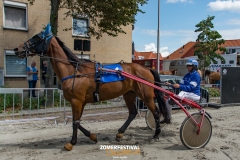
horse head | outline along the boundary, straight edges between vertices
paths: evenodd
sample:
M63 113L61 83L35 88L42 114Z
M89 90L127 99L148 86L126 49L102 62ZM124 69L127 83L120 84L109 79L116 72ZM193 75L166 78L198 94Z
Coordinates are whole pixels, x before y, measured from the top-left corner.
M49 23L48 23L45 30L34 36L25 42L23 43L25 44L21 44L16 48L14 49L15 53L18 57L23 58L28 56L32 56L36 55L36 54L40 56L44 56L47 52L51 39L53 35L51 31L51 27Z
M172 75L177 75L177 69L172 70L170 71Z

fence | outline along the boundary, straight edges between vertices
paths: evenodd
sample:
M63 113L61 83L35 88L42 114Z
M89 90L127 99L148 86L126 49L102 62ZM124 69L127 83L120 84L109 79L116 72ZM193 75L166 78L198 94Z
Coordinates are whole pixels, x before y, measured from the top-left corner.
M56 123L59 121L63 121L67 123L69 119L72 119L71 107L69 102L64 99L62 91L56 88L35 88L36 92L36 97L33 97L31 93L29 88L0 88L0 124L8 122L22 122L34 120L52 120ZM102 115L124 113L128 112L126 106L122 96L106 101L88 104L86 105L84 110L83 117L93 116L98 117ZM220 90L219 85L203 85L201 92L203 103L220 103ZM137 109L140 113L140 111L147 111L147 108L141 100L137 97L136 102Z
M71 117L71 107L69 102L64 99L62 91L56 88L35 88L36 96L37 97L33 97L30 91L34 89L25 88L0 88L0 123L20 122L24 122L32 120L54 120L56 124L59 121L63 121L66 123ZM86 105L84 111L84 116L90 116L105 115L115 113L120 113L127 112L123 98L122 96L111 100L94 103Z

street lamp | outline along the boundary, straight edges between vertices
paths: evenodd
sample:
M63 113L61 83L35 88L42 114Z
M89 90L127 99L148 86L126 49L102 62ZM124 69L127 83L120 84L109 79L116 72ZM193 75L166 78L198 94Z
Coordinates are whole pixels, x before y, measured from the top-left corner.
M157 37L157 70L159 74L161 72L159 71L160 65L160 59L159 61L160 57L159 49L160 43L159 35L160 29L159 31L160 23L160 0L158 0L158 22Z

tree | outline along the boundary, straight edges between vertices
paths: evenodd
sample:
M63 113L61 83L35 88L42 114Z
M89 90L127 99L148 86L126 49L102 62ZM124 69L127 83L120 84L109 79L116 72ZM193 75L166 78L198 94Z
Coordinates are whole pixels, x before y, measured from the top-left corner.
M211 63L211 61L215 63L216 62L216 58L225 61L225 59L219 54L216 52L225 52L226 50L226 48L225 47L221 47L221 45L225 43L225 40L220 38L222 38L222 37L217 31L213 30L214 26L212 22L212 20L216 17L212 16L208 16L206 20L203 20L195 26L195 27L199 28L194 31L196 32L200 32L196 41L197 42L195 46L194 45L195 50L194 54L198 56L200 67L200 69L204 69L210 65Z
M50 0L51 5L50 22L51 27L52 25L52 30L53 34L57 35L58 29L58 12L60 8L66 8L66 17L72 16L70 17L87 16L91 21L91 25L88 30L89 35L94 36L99 40L104 32L111 36L116 36L120 33L125 33L121 26L131 25L135 23L135 16L138 12L145 13L139 9L139 5L143 5L147 3L148 0L90 0ZM46 80L45 87L48 88L52 88L53 84L53 79L54 73L50 65L50 60L48 60L48 67ZM28 0L32 6L36 0ZM64 30L68 30L72 28L72 26L68 26L70 27Z
M111 36L116 36L120 33L125 33L121 26L125 26L130 25L135 23L135 15L139 12L144 13L139 7L147 3L148 0L90 0L51 0L51 17L56 15L56 18L53 25L53 21L50 21L53 31L57 32L57 26L58 18L57 18L59 8L66 8L66 14L65 12L66 17L72 16L70 17L87 16L91 21L91 25L88 29L88 33L92 36L94 36L98 39L101 38L103 33L106 33ZM32 4L33 4L35 0L27 0ZM65 30L71 29L73 27L71 26Z

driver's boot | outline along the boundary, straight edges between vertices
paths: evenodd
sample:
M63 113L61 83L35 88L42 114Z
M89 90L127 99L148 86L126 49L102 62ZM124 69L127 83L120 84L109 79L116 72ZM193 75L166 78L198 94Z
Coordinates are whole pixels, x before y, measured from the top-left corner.
M158 122L161 124L165 124L163 123L170 124L171 122L171 117L172 105L169 104L167 99L166 105L167 109L166 110L167 114L162 121Z

